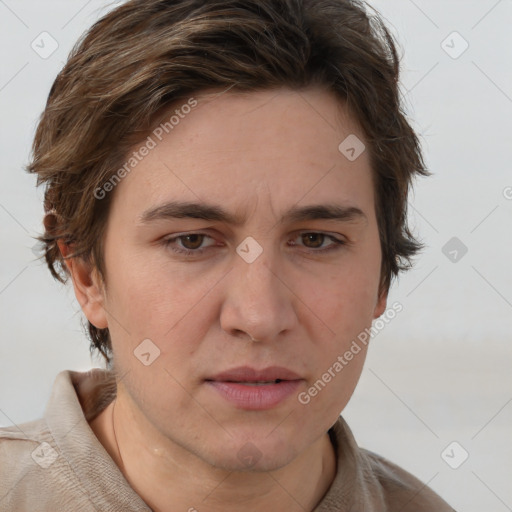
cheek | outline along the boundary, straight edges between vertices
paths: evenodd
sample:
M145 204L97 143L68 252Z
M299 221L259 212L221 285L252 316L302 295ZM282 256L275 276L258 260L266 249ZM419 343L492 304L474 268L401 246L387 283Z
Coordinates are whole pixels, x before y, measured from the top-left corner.
M308 383L308 387L298 396L298 401L307 411L306 416L310 418L323 418L327 424L326 430L334 423L349 401L353 393L361 374L367 351L367 347L362 345L352 351L349 344L330 354L330 357L325 358L318 372L312 380Z
M218 312L213 301L215 288L221 278L215 273L205 273L200 276L187 269L180 269L154 258L152 262L149 257L133 258L120 261L109 276L109 295L106 307L109 313L109 325L116 355L126 354L128 364L137 364L129 357L143 340L150 339L160 350L161 361L166 359L172 362L171 366L179 369L187 359L191 357Z
M308 279L300 293L304 300L332 332L336 334L337 339L350 337L355 335L371 323L377 299L379 278L378 268L380 268L380 263L375 265L375 271L364 262L360 262L355 265L341 265L337 271L330 272L320 279Z

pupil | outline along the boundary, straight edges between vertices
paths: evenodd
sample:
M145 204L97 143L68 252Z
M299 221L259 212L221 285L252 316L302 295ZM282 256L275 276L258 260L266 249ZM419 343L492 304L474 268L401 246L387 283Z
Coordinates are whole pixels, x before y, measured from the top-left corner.
M196 234L192 234L194 235L188 235L182 238L182 244L188 249L196 249L200 247L203 241L204 237L204 235Z
M302 235L302 237L303 241L306 246L315 248L320 247L323 243L324 239L324 235L319 233L310 233Z

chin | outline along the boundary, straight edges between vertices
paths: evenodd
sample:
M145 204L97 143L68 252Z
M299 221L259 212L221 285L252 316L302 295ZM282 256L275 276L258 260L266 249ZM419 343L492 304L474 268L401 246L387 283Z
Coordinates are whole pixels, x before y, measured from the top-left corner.
M212 466L229 472L250 473L264 473L278 470L288 465L295 459L291 454L269 454L266 456L256 450L252 449L248 450L241 458L235 457L226 458L225 454L216 459L208 461Z
M247 472L265 472L277 470L287 465L294 460L298 453L297 447L290 445L290 440L278 439L265 433L259 434L255 434L251 436L235 436L222 446L218 444L214 449L210 449L202 458L212 466L226 471Z

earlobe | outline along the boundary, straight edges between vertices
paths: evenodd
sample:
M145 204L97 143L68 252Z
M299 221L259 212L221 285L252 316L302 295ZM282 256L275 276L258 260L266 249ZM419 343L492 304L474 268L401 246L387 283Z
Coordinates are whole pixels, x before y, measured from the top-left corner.
M105 296L103 283L96 269L79 257L64 260L72 280L76 298L89 322L99 329L103 329L108 327L108 323L104 307ZM71 247L59 239L58 244L61 253L64 258L71 253Z
M388 292L389 291L385 290L379 293L379 294L374 312L373 318L376 319L382 315L386 309L387 303Z

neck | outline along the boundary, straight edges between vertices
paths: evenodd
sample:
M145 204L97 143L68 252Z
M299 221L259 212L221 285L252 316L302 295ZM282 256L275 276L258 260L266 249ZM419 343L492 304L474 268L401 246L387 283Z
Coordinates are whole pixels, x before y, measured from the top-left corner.
M336 473L336 462L333 448L327 433L311 445L289 464L274 471L262 472L235 472L213 467L192 453L166 438L135 414L122 393L96 418L91 422L91 427L132 487L154 512L167 512L173 510L200 511L207 508L209 512L225 512L238 511L242 506L247 512L264 510L299 512L312 511L326 493Z

